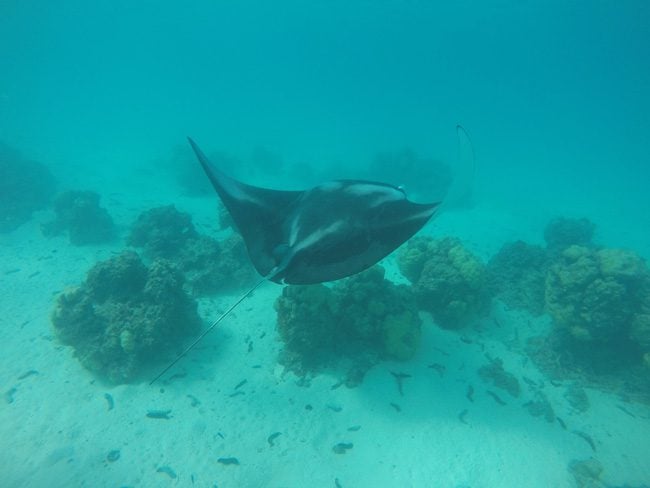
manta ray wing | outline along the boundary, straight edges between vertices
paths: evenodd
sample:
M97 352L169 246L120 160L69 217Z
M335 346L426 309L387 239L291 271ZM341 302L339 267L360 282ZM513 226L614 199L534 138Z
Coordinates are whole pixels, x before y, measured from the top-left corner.
M191 138L187 138L205 172L234 221L245 242L249 256L254 266L260 275L267 276L276 265L277 260L274 256L276 249L283 244L283 225L286 217L304 192L300 191L283 191L261 188L242 183L225 174L210 162L202 151Z

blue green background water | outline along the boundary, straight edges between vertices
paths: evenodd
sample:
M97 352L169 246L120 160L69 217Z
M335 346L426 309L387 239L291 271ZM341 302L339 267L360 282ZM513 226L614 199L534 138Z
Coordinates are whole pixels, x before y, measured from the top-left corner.
M504 206L562 209L568 214L582 212L598 222L602 215L622 232L630 226L647 226L650 204L647 194L650 116L649 9L648 2L435 2L419 1L339 2L132 2L112 1L22 2L6 0L0 8L0 138L36 158L58 166L81 164L84 171L117 174L167 153L188 134L209 147L243 155L256 146L268 147L288 161L324 165L365 163L376 151L408 146L420 153L450 160L455 151L454 125L461 122L473 136L479 167L478 190ZM647 243L632 231L629 245L647 248Z

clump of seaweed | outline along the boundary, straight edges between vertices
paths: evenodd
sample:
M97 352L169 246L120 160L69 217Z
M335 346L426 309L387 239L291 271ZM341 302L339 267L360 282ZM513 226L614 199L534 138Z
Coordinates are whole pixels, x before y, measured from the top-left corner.
M499 358L492 358L490 363L479 368L478 371L479 376L485 381L491 382L494 386L507 392L512 396L516 398L520 396L521 388L518 379L511 373L504 369L502 360Z
M603 466L597 459L593 458L582 460L573 460L569 463L568 468L569 473L572 475L578 488L604 488L606 485L601 479L603 472Z
M82 245L97 244L109 241L114 238L115 230L113 221L106 209L100 206L100 196L96 193L89 191L67 191L57 196L54 201L54 208L56 217L53 221L43 224L41 228L44 235L51 236L67 232L71 245Z
M536 391L534 399L524 404L523 407L534 417L543 417L547 422L551 423L555 422L556 416L551 404L546 395L541 391Z
M347 380L349 385L359 382L366 370L382 358L401 360L410 359L416 353L420 340L420 322L414 297L409 293L408 287L395 285L385 279L383 267L376 266L364 272L337 283L331 288L321 284L304 286L287 286L275 304L278 315L277 327L285 347L279 360L289 369L301 375L344 362L348 364Z
M548 265L548 258L546 250L539 246L528 244L522 241L516 241L504 245L500 250L489 262L487 268L488 285L491 295L496 296L509 307L526 310L535 315L540 315L544 312L545 300L545 282Z
M194 335L199 331L200 325L196 302L183 291L183 276L172 264L164 260L155 260L148 269L135 252L125 252L118 256L97 264L89 270L85 282L80 286L59 295L51 318L56 335L62 343L73 347L76 355L84 367L113 383L124 383L136 381L143 374L145 369L179 348L183 340Z
M577 384L578 383L574 383L568 386L564 394L564 397L573 409L580 413L584 413L588 411L590 406L589 399L584 389Z
M557 253L573 245L584 246L591 246L596 225L586 218L569 218L559 217L550 221L545 228L544 233L544 237L550 252Z
M45 208L49 203L55 191L56 183L54 178L48 168L41 163L25 159L15 150L0 142L0 233L11 232L30 219L33 212Z
M474 317L484 312L489 304L489 294L486 286L487 276L485 266L463 246L459 239L450 237L439 239L434 239L427 237L417 237L410 240L398 255L398 265L403 275L413 283L413 289L420 308L430 313L438 324L444 328L455 329L462 327Z
M203 295L214 293L227 288L240 287L251 283L256 275L248 259L245 245L241 237L234 233L225 239L220 241L197 232L188 213L177 211L174 205L156 208L143 212L134 224L127 242L131 245L144 248L145 255L150 259L163 258L172 260L186 276L187 285L194 294Z

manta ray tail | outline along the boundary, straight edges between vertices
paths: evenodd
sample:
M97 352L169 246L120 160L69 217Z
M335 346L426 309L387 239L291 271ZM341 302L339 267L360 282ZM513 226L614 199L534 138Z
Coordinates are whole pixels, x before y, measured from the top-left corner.
M444 198L439 210L446 208L464 207L471 203L472 191L475 176L476 166L474 151L472 143L468 133L461 125L456 126L458 145L457 161L453 170L454 174L452 184Z
M184 350L148 384L152 385L170 369L182 359L186 355L209 333L224 319L243 301L261 285L261 284L268 279L265 277L258 281L255 285L242 295L224 312Z

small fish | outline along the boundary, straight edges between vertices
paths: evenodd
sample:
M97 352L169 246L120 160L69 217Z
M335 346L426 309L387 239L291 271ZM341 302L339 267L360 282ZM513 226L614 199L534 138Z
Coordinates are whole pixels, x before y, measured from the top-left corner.
M240 390L239 391L235 391L235 392L228 396L232 398L240 395L245 395L245 392Z
M38 271L36 271L34 272L30 274L29 274L27 278L32 278L40 274L42 272Z
M114 408L114 401L113 397L109 393L105 393L104 396L105 399L107 403L107 410L110 411Z
M21 271L21 269L19 268L14 268L7 270L3 273L6 275L14 274Z
M253 343L252 341L248 343L248 345L247 352L249 353L253 351Z
M432 369L436 371L440 376L442 378L447 368L443 365L438 363L433 363L427 366L427 367Z
M618 408L625 413L633 418L637 418L636 416L624 407L620 405L617 405L617 409Z
M595 453L596 451L596 447L595 443L591 437L587 434L581 431L574 430L572 433L580 437L586 441L590 446Z
M6 403L10 404L14 402L14 395L17 391L18 390L14 387L11 388L5 392L4 396Z
M167 420L172 418L170 416L172 409L167 409L169 410L149 410L146 415L146 417L154 419L163 419Z
M348 450L353 448L353 443L348 443L342 442L337 444L332 447L333 452L337 454L345 454L347 450Z
M332 390L338 389L338 388L344 384L344 382L342 381L338 381L338 382L334 384L329 388Z
M328 403L326 406L329 409L337 413L341 412L342 411L342 407L340 405Z
M30 376L34 375L38 375L40 373L36 370L34 370L32 369L18 376L18 380L22 380L27 378Z
M469 401L472 402L474 401L473 397L474 393L474 389L472 385L468 385L466 396Z
M343 488L338 478L335 478L334 483L335 481L335 488Z
M403 380L409 378L411 378L411 375L406 373L389 371L390 372L396 380L398 389L400 396L403 396Z
M234 390L236 390L238 389L247 383L247 380L245 379L241 381L234 387Z
M567 430L567 427L565 423L561 418L556 416L556 419L560 426L565 430Z
M356 426L352 426L348 428L347 427L347 431L352 432L360 431L361 427L360 425L354 425Z
M195 407L201 404L201 402L194 396L190 394L189 394L185 396L191 400L191 406L194 407Z
M391 402L390 405L391 406L398 412L401 412L401 408L398 404L394 403Z
M240 463L238 459L234 457L227 457L225 458L218 458L217 461L218 463L226 465L239 465Z
M281 435L281 432L276 432L272 434L267 438L268 445L269 444L272 448L274 445L274 441L277 437Z
M439 352L445 356L449 356L450 354L447 352L437 347L434 347L433 350L435 350Z
M487 390L486 393L492 397L498 404L504 406L508 404L502 400L497 394L491 391Z
M114 462L120 459L120 450L112 450L107 454L107 458L106 458L108 462Z
M159 473L163 473L168 475L171 479L175 479L177 478L177 474L175 472L171 467L167 466L162 466L155 470Z
M176 379L180 379L186 377L188 373L184 372L178 372L180 373L176 373L168 377L164 382L165 385L167 385Z
M464 410L458 414L458 418L462 423L467 424L468 424L465 418L468 412L468 410L466 409Z

